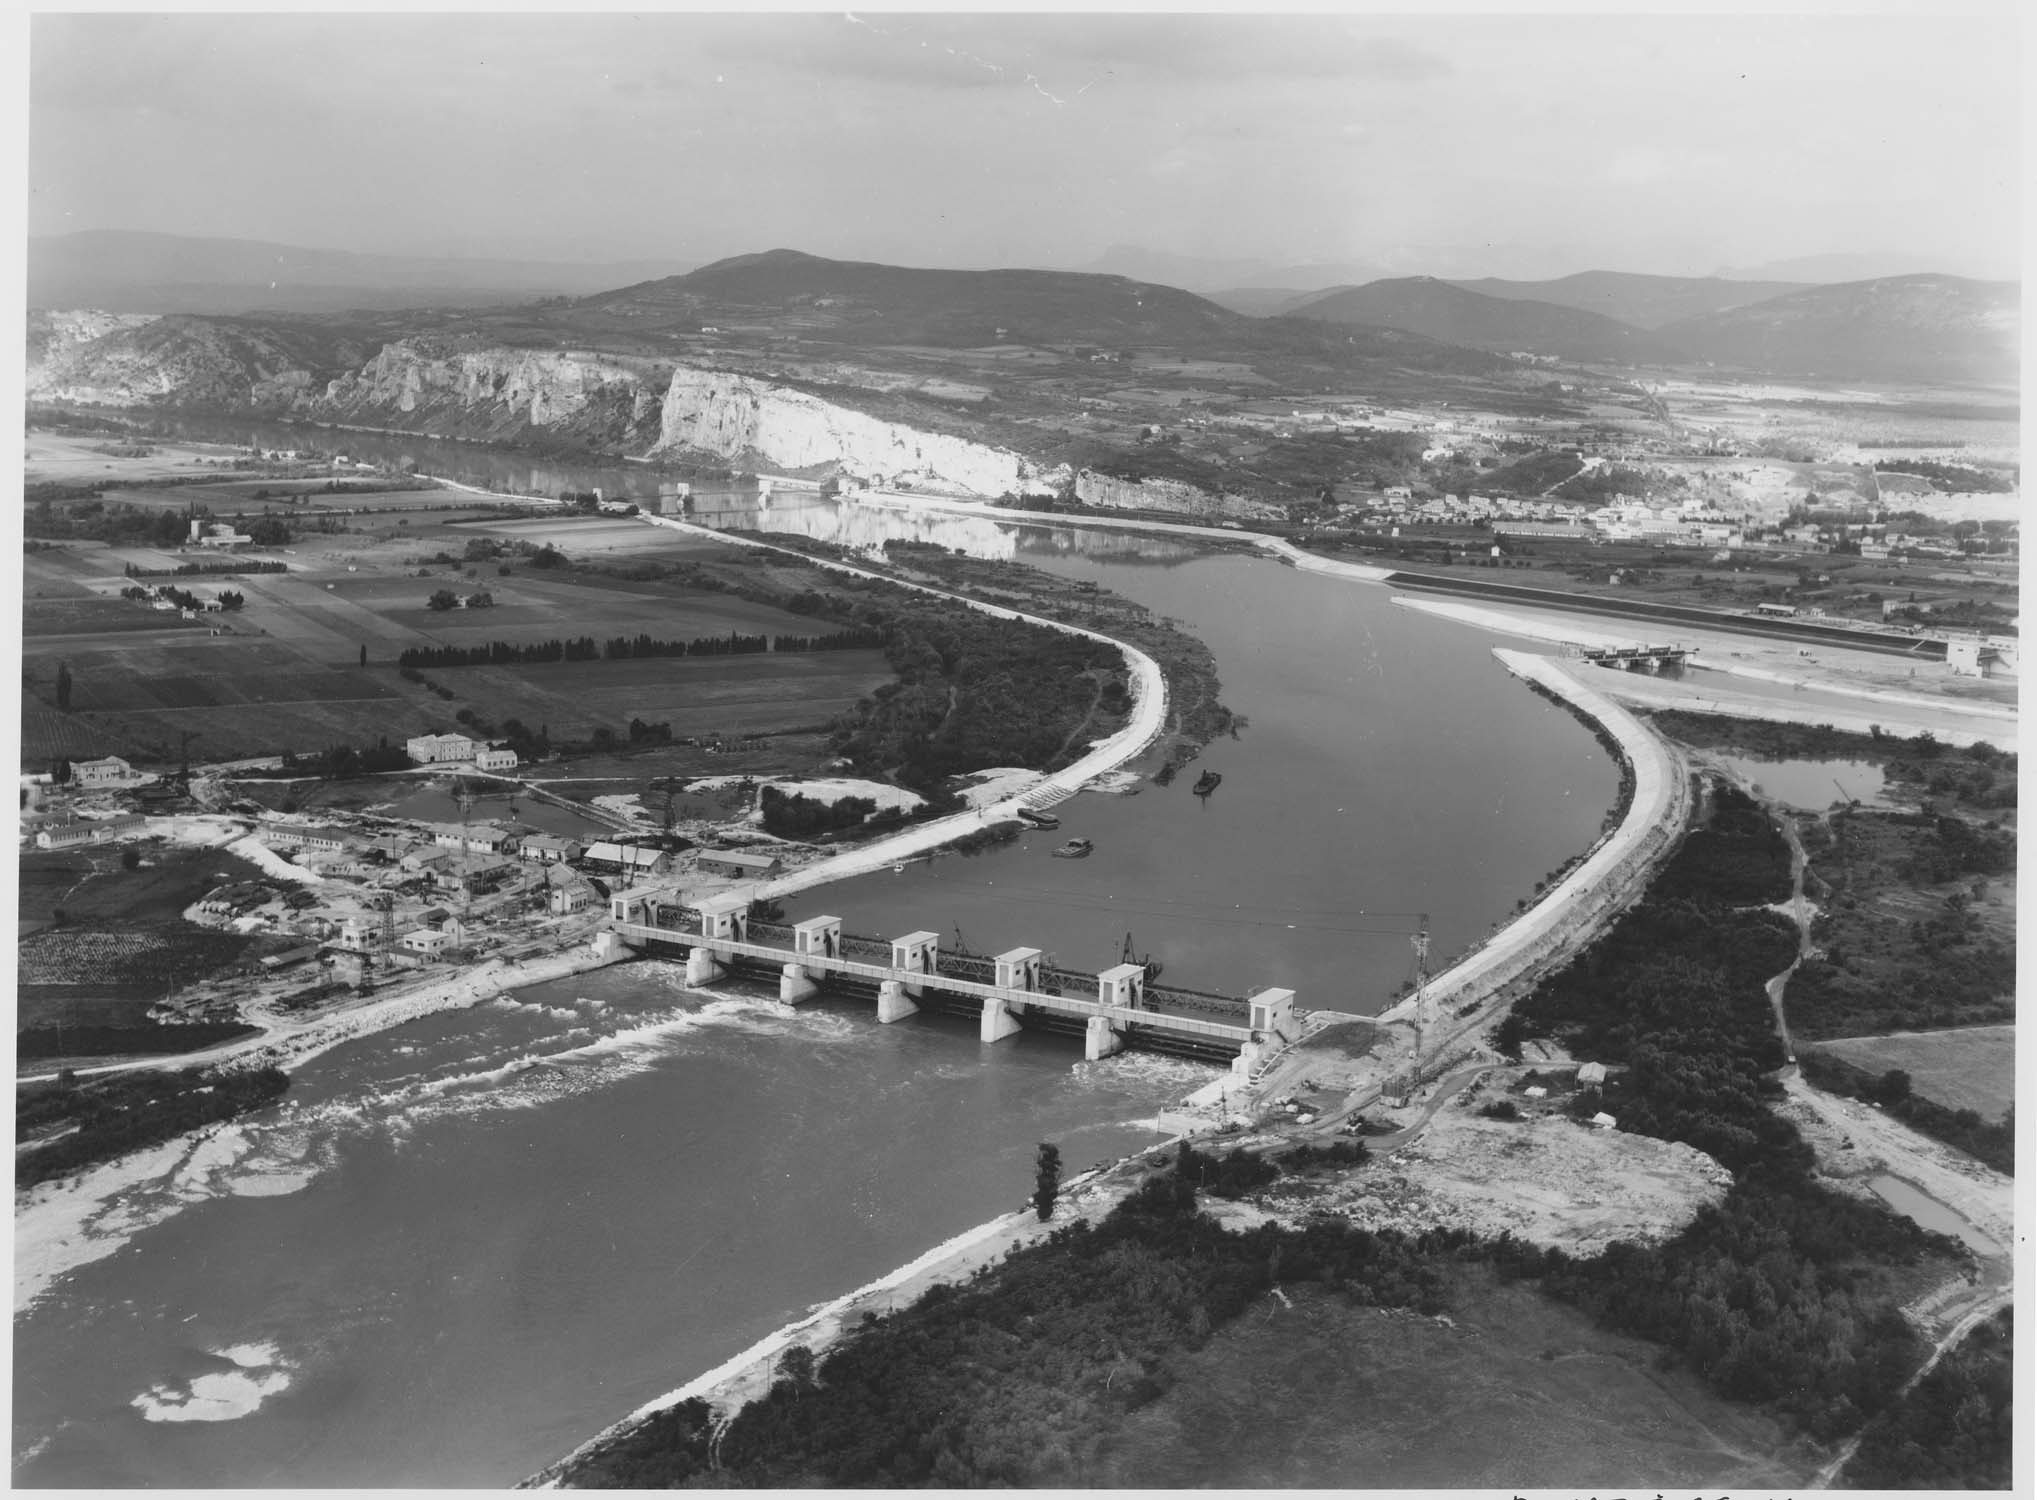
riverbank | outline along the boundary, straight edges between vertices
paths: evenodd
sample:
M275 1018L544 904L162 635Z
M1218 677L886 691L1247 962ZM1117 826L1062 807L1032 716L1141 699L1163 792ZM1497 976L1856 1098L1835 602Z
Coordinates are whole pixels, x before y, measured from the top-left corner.
M1109 645L1122 654L1129 669L1132 711L1127 724L1068 767L1036 776L1020 790L988 804L936 820L742 889L756 899L771 899L859 875L875 873L915 856L923 855L995 823L1015 819L1020 807L1048 804L1078 791L1087 783L1135 758L1159 738L1168 718L1169 698L1165 677L1157 661L1136 647L1107 635L1058 620L986 603L954 592L904 580L742 534L718 531L672 517L640 516L647 523L724 543L782 553L831 571L890 584L955 602L994 617L1046 627Z
M1511 674L1551 694L1612 737L1631 776L1632 786L1623 818L1579 863L1520 916L1499 929L1478 948L1429 981L1426 997L1431 1014L1449 1017L1424 1046L1435 1055L1456 1040L1490 1023L1501 1009L1541 975L1565 963L1638 896L1682 832L1690 810L1689 780L1682 758L1665 739L1554 659L1497 647L1493 654ZM1376 1018L1381 1025L1412 1020L1413 997Z

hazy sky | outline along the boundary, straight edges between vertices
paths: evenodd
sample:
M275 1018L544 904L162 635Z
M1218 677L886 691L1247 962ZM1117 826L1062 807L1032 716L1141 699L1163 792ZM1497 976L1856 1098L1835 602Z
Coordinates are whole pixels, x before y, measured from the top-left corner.
M1081 266L1118 242L1181 254L1290 263L1358 260L1458 274L1550 274L1592 266L1690 273L1826 251L1918 251L1980 274L2013 274L2019 221L2019 60L2008 16L1533 16L854 15L44 15L31 22L30 233L123 227L403 253L695 261L776 246L911 264Z

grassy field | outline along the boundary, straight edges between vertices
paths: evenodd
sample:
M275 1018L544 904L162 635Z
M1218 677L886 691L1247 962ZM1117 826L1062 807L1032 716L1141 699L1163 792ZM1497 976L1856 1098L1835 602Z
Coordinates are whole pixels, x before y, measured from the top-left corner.
M140 634L178 630L203 633L205 627L199 622L183 620L177 612L155 610L135 601L98 596L82 590L79 596L60 598L30 598L23 603L23 634L28 637L53 636Z
M58 907L65 911L71 925L100 928L138 927L179 918L184 909L220 884L264 878L259 867L224 849L144 846L146 864L133 871L122 870L118 850L27 851L19 859L18 918L22 937L49 926Z
M1914 1092L1952 1109L1972 1109L1988 1120L1999 1119L2015 1102L2015 1027L2005 1025L1972 1027L1940 1032L1838 1039L1820 1043L1822 1048L1845 1061L1877 1074L1896 1068L1910 1074Z
M1577 1490L1623 1486L1782 1489L1803 1484L1817 1465L1790 1446L1774 1421L1719 1400L1686 1374L1661 1370L1656 1346L1594 1327L1585 1315L1524 1287L1503 1285L1485 1268L1455 1267L1442 1320L1405 1310L1358 1307L1309 1285L1291 1289L1291 1308L1271 1301L1224 1328L1204 1348L1183 1358L1174 1389L1127 1420L1096 1483L1103 1486L1230 1488L1501 1489L1522 1484Z

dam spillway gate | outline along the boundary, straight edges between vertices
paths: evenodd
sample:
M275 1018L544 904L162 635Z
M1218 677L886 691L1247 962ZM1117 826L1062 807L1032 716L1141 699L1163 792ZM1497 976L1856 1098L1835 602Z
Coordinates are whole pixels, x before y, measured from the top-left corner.
M1302 1036L1292 990L1269 987L1243 999L1151 982L1144 965L1126 963L1095 973L1059 968L1037 948L1018 948L993 956L941 951L938 933L920 930L889 940L845 933L838 917L820 916L789 924L752 920L747 899L737 894L690 902L675 893L637 890L613 895L609 928L625 947L640 953L684 958L688 984L705 984L734 970L776 972L781 1000L795 1005L822 992L874 994L879 1022L895 1022L924 1009L974 1016L982 1041L995 1042L1025 1029L1079 1035L1091 1061L1130 1048L1229 1063L1239 1074L1249 1074L1267 1056Z

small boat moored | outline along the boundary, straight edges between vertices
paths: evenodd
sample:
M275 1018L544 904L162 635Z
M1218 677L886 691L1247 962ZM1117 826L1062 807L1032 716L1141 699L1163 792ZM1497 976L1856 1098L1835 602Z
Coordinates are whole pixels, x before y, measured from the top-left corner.
M1094 846L1091 840L1084 838L1074 838L1053 850L1052 855L1057 858L1078 858L1087 857L1093 850Z
M1035 829L1050 830L1060 827L1060 822L1057 816L1027 807L1021 806L1015 810L1017 818L1022 822Z
M1205 770L1193 785L1193 793L1200 797L1207 797L1220 785L1222 778L1220 774L1212 770Z

